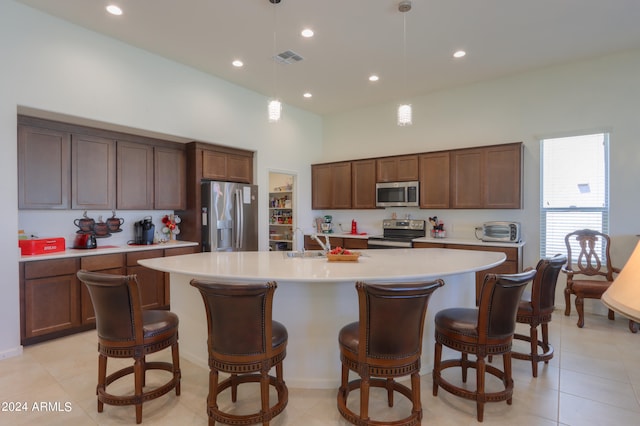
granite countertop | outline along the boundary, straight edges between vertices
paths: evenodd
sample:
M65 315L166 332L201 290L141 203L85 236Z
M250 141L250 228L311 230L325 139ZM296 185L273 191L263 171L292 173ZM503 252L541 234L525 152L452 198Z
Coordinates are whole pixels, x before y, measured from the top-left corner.
M118 253L139 251L159 249L165 249L194 246L198 246L198 242L182 241L170 241L168 242L159 243L148 245L109 245L99 246L94 249L79 249L67 248L63 251L53 253L29 255L21 255L19 261L22 262L69 258Z
M414 242L419 242L441 244L448 244L471 245L501 247L523 247L526 243L523 241L517 243L501 242L486 242L473 238L435 238L426 236L428 237L417 238L412 240ZM324 235L328 235L330 237L348 238L361 239L367 239L375 235L371 234L361 234L339 233L331 233L329 234L318 234L319 237L324 238Z

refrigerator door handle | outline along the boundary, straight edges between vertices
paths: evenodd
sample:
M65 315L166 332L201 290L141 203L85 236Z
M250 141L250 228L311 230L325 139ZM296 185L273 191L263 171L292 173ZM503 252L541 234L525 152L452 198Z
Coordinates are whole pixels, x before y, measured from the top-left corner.
M240 249L243 240L244 224L243 208L242 199L242 190L237 188L235 195L235 211L236 209L235 232L236 237L235 240L235 248Z

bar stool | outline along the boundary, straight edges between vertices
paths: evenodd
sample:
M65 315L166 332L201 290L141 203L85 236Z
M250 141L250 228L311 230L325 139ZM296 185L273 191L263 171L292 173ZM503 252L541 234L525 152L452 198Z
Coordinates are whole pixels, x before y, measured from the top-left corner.
M92 272L81 270L76 275L87 287L95 310L99 357L97 396L97 411L103 413L103 405L136 405L136 423L142 423L142 403L157 398L175 388L176 395L180 396L180 381L181 377L179 359L178 336L178 316L171 312L160 310L142 310L137 279L135 275L124 276ZM134 395L114 395L107 392L107 386L130 373L134 375ZM162 385L144 392L146 371L155 369L171 372L171 379ZM120 369L106 376L108 357L115 358L134 358L134 365ZM164 362L146 362L145 356L160 351L171 346L172 356L172 363Z
M208 327L209 379L209 394L207 400L207 410L210 426L218 422L235 425L246 425L260 423L266 425L286 407L288 400L288 390L283 379L283 361L285 357L288 337L286 328L280 323L272 320L272 306L274 293L277 286L275 282L260 284L233 284L193 279L190 284L201 292L205 307ZM255 413L242 415L220 411L218 404L218 395L226 389L231 387L231 401L236 402L238 385L249 382L260 382L261 410ZM273 406L269 405L269 385L276 387L277 401ZM219 383L219 372L229 373L231 376ZM276 367L276 377L268 375L272 367Z
M457 396L476 401L477 409L477 420L482 423L485 402L507 401L510 406L512 402L513 384L511 369L511 350L516 321L516 311L525 287L536 275L535 269L518 274L504 275L488 274L481 289L478 308L452 308L439 311L435 317L435 348L433 378L433 395L437 396L439 387ZM476 368L476 391L454 385L442 377L442 371L452 367L461 367L462 381L466 384L468 368ZM504 390L489 393L485 391L485 372L502 380ZM484 357L503 354L504 371L486 363ZM441 361L443 345L461 353L461 358ZM468 354L476 354L477 361L471 361L468 358Z
M530 342L530 350L528 354L512 351L512 358L531 361L533 378L538 376L538 363L543 361L547 364L553 358L554 348L549 344L548 324L551 320L555 305L555 293L558 275L561 269L567 260L566 256L558 254L551 258L540 259L536 267L536 275L530 292L525 291L518 307L516 318L517 322L531 325L529 336L515 333L513 338ZM541 325L542 340L538 339L538 325ZM540 354L538 347L542 350Z
M407 418L390 423L396 426L418 425L423 416L420 398L420 380L419 376L424 322L430 296L438 288L444 285L444 281L439 279L431 282L398 284L367 284L359 281L356 285L359 303L359 321L344 326L339 333L340 356L342 365L341 384L337 397L338 409L343 418L353 424L361 426L390 424L369 419L369 390L371 386L385 388L387 392L388 406L393 407L393 391L399 392L412 402L412 412ZM356 389L360 389L360 410L357 414L347 407L347 400L350 392ZM395 381L394 378L411 375L411 389ZM348 381L350 370L355 372L361 377L352 381Z

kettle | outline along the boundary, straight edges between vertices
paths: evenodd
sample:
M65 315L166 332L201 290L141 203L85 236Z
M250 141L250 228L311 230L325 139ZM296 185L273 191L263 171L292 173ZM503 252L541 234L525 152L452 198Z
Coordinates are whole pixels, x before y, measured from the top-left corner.
M74 242L73 248L78 249L93 249L97 247L97 244L95 234L91 232L86 233L77 233Z
M139 245L149 245L153 244L155 232L155 227L150 216L147 216L141 220L134 223L134 244Z

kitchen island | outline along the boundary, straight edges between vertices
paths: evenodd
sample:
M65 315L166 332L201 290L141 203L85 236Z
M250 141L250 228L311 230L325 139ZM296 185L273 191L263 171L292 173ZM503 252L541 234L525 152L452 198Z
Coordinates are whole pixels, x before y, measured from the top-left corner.
M284 362L284 376L289 386L300 388L334 388L340 383L340 364L337 337L341 327L358 319L358 305L355 282L407 282L443 278L446 285L434 292L429 305L424 333L422 371L427 372L432 369L434 340L433 317L438 310L456 306L472 307L475 303L475 271L492 268L505 261L504 253L463 250L435 249L419 249L364 250L358 262L328 262L326 258L291 258L284 252L234 252L200 253L164 258L139 260L140 265L171 274L171 309L180 317L180 355L202 366L207 366L207 328L204 306L199 292L188 283L194 277L234 283L276 281L278 285L274 300L273 318L287 326L289 336L287 356Z

